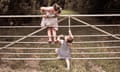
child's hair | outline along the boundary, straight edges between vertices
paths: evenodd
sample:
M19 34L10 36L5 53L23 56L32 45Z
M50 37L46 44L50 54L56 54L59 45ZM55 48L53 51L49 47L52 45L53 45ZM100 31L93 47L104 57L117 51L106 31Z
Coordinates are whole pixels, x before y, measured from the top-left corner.
M69 38L67 38L66 42L71 43L73 42L73 37L69 36ZM62 35L61 34L60 39L65 40L65 37L69 35Z
M56 13L61 13L62 8L61 8L56 2L53 6L55 10L56 11L58 12Z
M73 42L73 38L71 37L70 36L67 40L68 43L72 43Z

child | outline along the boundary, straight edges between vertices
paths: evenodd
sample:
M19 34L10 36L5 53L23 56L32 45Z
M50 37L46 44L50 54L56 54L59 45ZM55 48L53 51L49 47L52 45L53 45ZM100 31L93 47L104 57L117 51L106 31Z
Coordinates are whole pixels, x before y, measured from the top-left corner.
M41 7L40 10L43 15L42 21L41 24L42 27L47 26L48 42L51 43L52 42L52 38L53 36L53 41L56 42L57 42L56 37L56 32L58 29L58 18L57 20L58 13L59 15L61 11L61 7L59 5L55 4L51 7Z
M72 42L74 37L73 36L70 30L69 31L69 35L65 36L64 35L64 40L60 38L63 37L61 35L57 37L59 38L57 39L60 44L60 48L56 49L56 53L58 54L58 58L61 59L65 59L65 61L67 65L67 68L69 71L70 67L70 60L69 62L70 56L70 46Z

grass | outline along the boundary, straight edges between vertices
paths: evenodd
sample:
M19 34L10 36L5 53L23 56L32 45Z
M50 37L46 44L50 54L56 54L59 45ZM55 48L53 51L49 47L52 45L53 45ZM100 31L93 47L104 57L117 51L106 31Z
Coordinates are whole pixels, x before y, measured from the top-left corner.
M74 11L68 10L62 10L62 14L61 12L62 15L68 14L67 15L73 14L77 14L79 13Z

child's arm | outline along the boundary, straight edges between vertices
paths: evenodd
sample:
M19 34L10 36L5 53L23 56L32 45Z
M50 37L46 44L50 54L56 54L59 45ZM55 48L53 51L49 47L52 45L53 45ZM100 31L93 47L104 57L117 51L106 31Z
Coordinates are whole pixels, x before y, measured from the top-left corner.
M44 7L40 7L40 13L43 14L45 13Z
M50 10L55 14L51 15L51 17L56 17L60 15L62 9L60 8L59 10L55 10L52 6Z
M71 30L67 31L69 32L69 36L72 38L74 38L73 34L72 34Z
M56 17L60 15L62 8L58 9L60 10L55 11L55 15Z
M59 15L55 10L51 8L52 9L48 9L50 10L52 14L49 14L48 17L53 18L59 16Z
M58 42L60 42L61 44L62 40L61 37L64 37L64 35L59 35L57 38Z
M47 18L46 11L47 11L46 7L40 7L40 12L42 15L42 17Z

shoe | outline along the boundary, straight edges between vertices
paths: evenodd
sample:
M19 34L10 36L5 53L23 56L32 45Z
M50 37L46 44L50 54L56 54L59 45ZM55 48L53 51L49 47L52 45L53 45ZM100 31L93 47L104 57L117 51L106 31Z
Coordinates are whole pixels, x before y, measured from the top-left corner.
M58 43L58 40L54 40L54 43Z
M51 44L52 42L52 40L48 40L48 43Z

